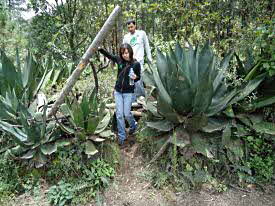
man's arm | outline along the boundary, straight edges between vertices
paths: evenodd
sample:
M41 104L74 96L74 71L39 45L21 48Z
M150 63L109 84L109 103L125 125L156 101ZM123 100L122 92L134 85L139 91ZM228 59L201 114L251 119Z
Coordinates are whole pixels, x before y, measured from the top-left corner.
M149 42L148 38L145 32L144 31L143 36L144 45L147 57L149 62L151 63L152 61L151 48L150 50Z
M128 43L127 40L127 34L125 34L123 38L123 39L122 43L125 44L123 43Z

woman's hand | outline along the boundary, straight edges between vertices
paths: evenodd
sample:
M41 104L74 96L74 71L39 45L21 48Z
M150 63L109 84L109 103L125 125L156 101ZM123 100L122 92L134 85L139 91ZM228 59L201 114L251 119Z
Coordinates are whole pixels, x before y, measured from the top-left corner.
M137 79L137 75L136 74L132 74L130 78L134 80Z

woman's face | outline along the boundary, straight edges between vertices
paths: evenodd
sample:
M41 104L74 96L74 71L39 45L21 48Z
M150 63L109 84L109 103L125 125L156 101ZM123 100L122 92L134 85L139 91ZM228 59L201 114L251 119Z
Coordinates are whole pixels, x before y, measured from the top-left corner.
M122 54L123 59L127 61L130 61L128 49L124 49L124 52Z

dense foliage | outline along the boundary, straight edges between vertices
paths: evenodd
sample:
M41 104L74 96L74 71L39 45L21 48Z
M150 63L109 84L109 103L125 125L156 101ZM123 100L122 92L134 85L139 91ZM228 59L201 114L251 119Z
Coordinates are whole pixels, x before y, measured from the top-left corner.
M47 119L47 113L66 80L114 7L119 4L123 11L119 18L116 26L102 46L115 54L126 30L125 21L130 18L136 19L139 29L145 30L149 38L154 58L154 65L147 69L144 76L147 86L146 113L140 122L142 129L138 135L141 142L143 154L153 162L157 171L148 176L158 189L172 181L177 189L196 187L207 181L220 191L224 191L229 183L235 183L244 186L249 183L269 182L274 179L275 139L275 117L274 113L275 93L274 80L275 76L274 3L268 0L259 1L249 0L224 1L218 0L141 0L135 1L123 0L76 0L56 1L34 0L2 0L0 4L0 142L0 202L14 193L28 192L35 193L42 186L41 179L45 179L50 185L47 197L53 205L75 204L95 196L97 192L106 187L120 158L119 152L110 128L113 112L105 108L111 94L114 78L113 71L108 72L102 71L107 62L96 54L92 60L92 67L87 68L79 83L70 94L55 117ZM23 11L32 11L35 15L31 18L24 18ZM96 83L90 82L93 73ZM104 79L104 83L98 82L98 77ZM99 68L102 73L95 72Z

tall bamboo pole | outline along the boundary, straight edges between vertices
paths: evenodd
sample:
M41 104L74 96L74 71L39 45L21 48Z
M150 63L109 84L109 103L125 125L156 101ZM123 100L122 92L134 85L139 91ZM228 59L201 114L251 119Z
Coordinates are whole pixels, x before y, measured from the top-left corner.
M98 47L107 36L110 31L115 24L116 20L120 13L121 9L119 6L116 6L106 21L101 29L98 33L93 41L82 57L79 63L74 71L68 79L66 84L63 88L53 106L47 116L48 117L50 117L55 114L58 110L59 106L63 103L66 96L67 96L78 79L81 73L86 67L89 62L89 60L95 52L97 47Z

